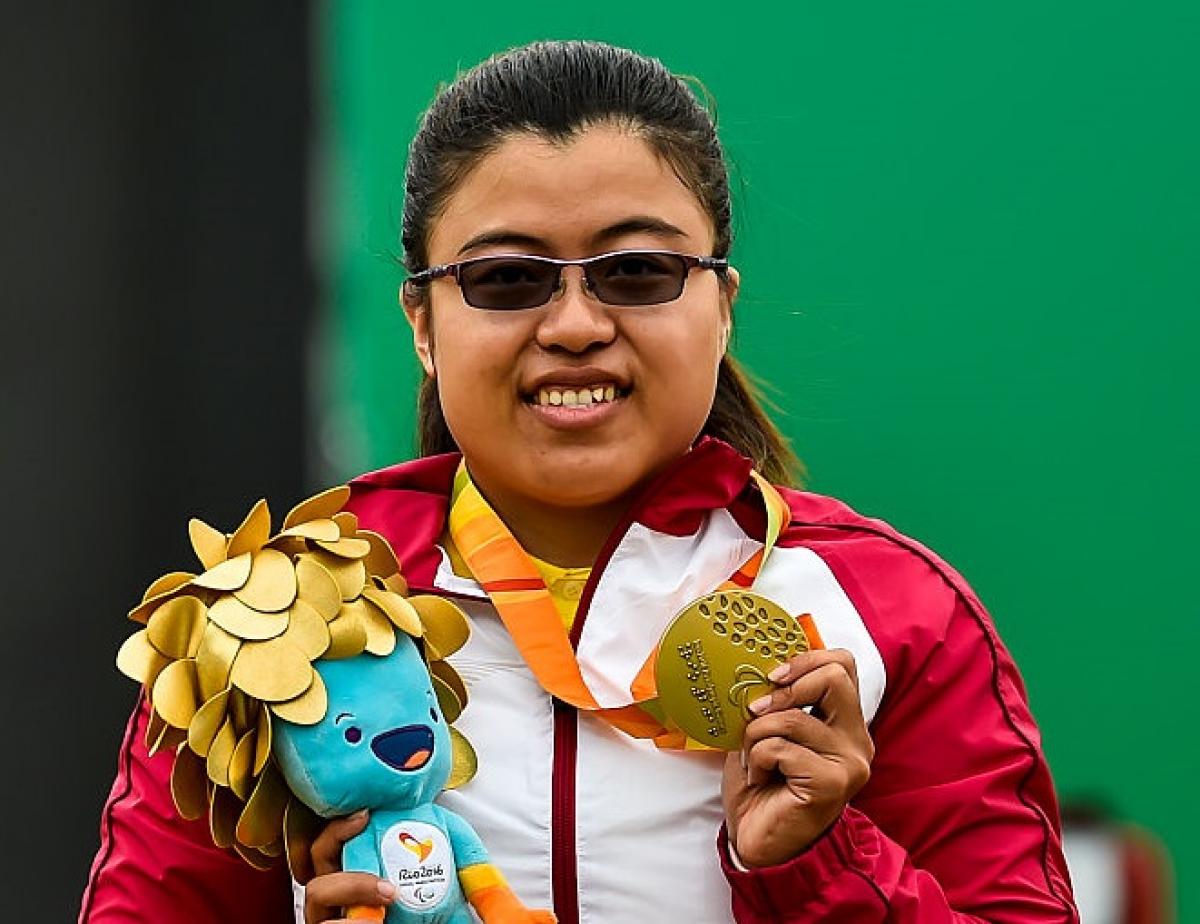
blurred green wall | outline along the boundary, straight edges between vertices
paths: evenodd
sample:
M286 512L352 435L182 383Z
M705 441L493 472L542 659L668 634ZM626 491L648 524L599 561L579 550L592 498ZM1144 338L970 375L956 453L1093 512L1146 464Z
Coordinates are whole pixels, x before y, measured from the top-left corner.
M1196 3L913 3L754 5L609 3L581 9L470 1L412 11L399 3L336 3L323 12L324 134L319 150L318 251L325 263L327 317L318 342L320 466L327 482L410 455L416 366L395 300L402 171L406 145L437 85L497 50L538 38L601 38L661 57L674 72L699 75L719 101L720 127L734 170L737 239L733 255L744 276L736 351L771 387L781 422L810 468L810 484L923 539L961 569L985 599L1024 673L1062 796L1097 796L1164 837L1176 861L1184 920L1200 913L1200 897L1187 881L1198 860L1193 785L1200 775L1190 706L1200 687L1190 666L1200 635L1192 584L1200 445L1198 426L1200 135L1197 124L1198 9Z

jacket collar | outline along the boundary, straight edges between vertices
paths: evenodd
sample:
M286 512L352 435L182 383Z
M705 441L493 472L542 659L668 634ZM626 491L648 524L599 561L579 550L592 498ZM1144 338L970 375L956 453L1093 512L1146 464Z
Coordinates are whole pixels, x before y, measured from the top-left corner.
M346 508L357 514L364 528L380 532L395 549L406 578L415 591L433 591L444 554L438 543L444 528L455 474L461 455L452 453L413 460L359 476L351 481L352 497ZM761 502L753 498L750 478L751 462L723 441L703 436L696 444L646 487L607 542L598 562L600 567L634 521L666 535L684 536L695 532L711 510L726 507L750 535L761 535L764 528Z

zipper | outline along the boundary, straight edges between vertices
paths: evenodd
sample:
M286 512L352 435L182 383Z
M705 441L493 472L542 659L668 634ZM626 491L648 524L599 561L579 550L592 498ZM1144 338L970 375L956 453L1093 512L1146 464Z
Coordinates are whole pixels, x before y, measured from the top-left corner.
M578 729L578 711L571 705L554 697L553 702L553 742L551 827L552 893L554 911L560 924L579 924L578 877L576 847L576 788ZM569 636L572 649L577 648L599 575L607 565L622 538L636 519L636 510L642 505L635 503L613 531L598 555L582 593Z
M571 705L555 698L553 702L553 727L554 733L551 790L551 865L553 905L559 924L579 924L578 877L576 846L576 787L578 732L578 711ZM668 471L662 474L635 499L611 533L597 556L588 579L583 589L569 635L571 648L577 648L600 575L642 509L661 483L677 473Z
M554 738L552 785L552 887L553 905L559 924L578 924L578 886L576 856L576 778L578 726L575 707L556 698L553 702Z

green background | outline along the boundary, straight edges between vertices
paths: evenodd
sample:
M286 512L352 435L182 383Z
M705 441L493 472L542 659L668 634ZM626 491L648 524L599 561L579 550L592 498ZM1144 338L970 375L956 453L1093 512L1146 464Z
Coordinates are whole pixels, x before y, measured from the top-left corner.
M1200 204L1197 55L1200 7L1193 3L910 3L755 5L609 3L578 9L470 1L420 10L398 3L331 3L319 23L322 109L315 224L327 291L315 365L318 471L325 482L411 455L416 367L395 297L402 170L407 143L438 84L496 51L538 38L595 38L661 57L674 72L699 76L715 96L735 189L735 262L744 274L736 352L769 385L782 425L810 469L810 488L839 497L925 541L961 569L987 603L1025 675L1061 795L1098 797L1164 838L1175 860L1183 921L1200 912L1200 897L1187 881L1198 860L1196 786L1200 771L1192 712L1198 607L1192 592L1200 442L1197 425Z

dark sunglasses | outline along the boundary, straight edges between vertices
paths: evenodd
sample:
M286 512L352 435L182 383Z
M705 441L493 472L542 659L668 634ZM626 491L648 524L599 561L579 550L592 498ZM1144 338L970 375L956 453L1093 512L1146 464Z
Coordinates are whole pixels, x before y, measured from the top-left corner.
M662 304L679 298L691 268L711 269L723 275L729 266L725 259L653 250L623 250L575 260L565 260L522 254L485 256L433 267L413 275L403 285L421 289L440 277L451 276L458 283L466 303L475 308L506 311L533 308L546 304L560 288L563 267L581 266L586 290L604 304L623 306L642 306Z

